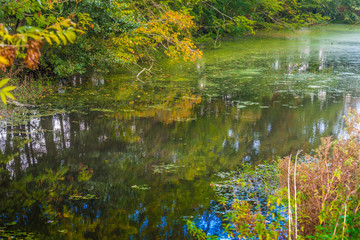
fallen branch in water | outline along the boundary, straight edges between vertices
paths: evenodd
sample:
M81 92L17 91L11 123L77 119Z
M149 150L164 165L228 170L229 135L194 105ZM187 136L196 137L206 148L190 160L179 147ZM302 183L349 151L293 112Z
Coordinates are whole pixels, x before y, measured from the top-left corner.
M137 79L138 80L143 83L145 83L138 77L145 71L146 71L150 73L151 74L152 73L151 70L153 66L154 62L152 62L150 67L148 68L144 68L138 73L136 77ZM137 64L140 68L141 66Z

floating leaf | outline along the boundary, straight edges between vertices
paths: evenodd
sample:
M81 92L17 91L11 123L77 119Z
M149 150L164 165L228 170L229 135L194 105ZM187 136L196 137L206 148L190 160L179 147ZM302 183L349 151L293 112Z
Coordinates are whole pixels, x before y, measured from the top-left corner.
M135 185L131 186L131 188L141 190L147 190L151 188L147 186L149 185L143 184L145 185L141 185L139 186Z
M116 112L110 109L104 109L98 108L94 108L89 111L93 111L108 112Z
M248 106L244 105L237 105L237 108L241 109L242 108L246 108Z
M175 172L180 166L172 164L165 164L161 165L153 165L154 171L153 169L154 173L168 173Z

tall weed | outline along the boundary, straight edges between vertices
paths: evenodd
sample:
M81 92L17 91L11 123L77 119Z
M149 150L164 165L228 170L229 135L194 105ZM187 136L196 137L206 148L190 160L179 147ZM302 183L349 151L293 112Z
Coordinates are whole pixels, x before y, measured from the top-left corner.
M280 160L278 165L281 172L279 176L279 184L282 189L278 195L289 208L288 213L289 220L288 223L289 235L291 239L297 239L303 236L307 238L320 239L360 239L360 217L359 213L360 205L359 197L360 145L360 117L353 109L346 120L347 128L347 136L337 140L332 140L331 137L323 138L321 144L317 150L315 156L306 155L300 162L296 157L294 161L290 161L292 157L287 157Z
M219 196L219 204L224 208L224 229L232 239L360 239L360 159L360 115L354 110L349 110L349 115L346 120L346 136L338 140L334 140L330 137L323 138L321 144L313 157L307 154L300 156L301 150L294 156L289 156L279 160L276 164L265 164L254 169L246 167L230 180L212 185ZM196 228L192 222L188 222L190 234L198 239L213 239L215 236L209 236L200 229ZM268 204L263 204L264 200Z

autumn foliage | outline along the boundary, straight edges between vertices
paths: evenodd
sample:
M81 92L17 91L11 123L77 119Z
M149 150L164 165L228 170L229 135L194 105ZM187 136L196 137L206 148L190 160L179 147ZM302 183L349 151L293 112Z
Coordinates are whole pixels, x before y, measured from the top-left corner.
M37 68L41 54L41 47L43 43L41 40L29 40L28 43L27 51L26 52L26 56L24 60L28 68L34 70Z
M0 57L2 61L0 61L0 69L4 72L5 72L7 67L12 66L16 57L18 51L16 47L12 46L2 46L4 47L0 47Z
M355 239L353 234L359 234L352 231L355 229L359 229L360 225L359 217L360 203L359 187L360 179L359 175L360 171L360 118L354 109L346 120L348 137L344 137L339 140L333 140L329 137L322 139L322 143L318 149L315 156L306 155L305 159L297 162L289 161L290 156L283 159L279 162L279 167L281 171L280 180L280 186L286 189L290 189L292 211L290 214L293 220L291 228L297 227L299 231L297 235L306 236L312 235L319 236L327 236L332 237L341 236L350 239ZM292 231L292 237L296 237L295 231ZM287 199L286 192L283 199ZM295 209L298 216L295 217Z
M161 16L157 15L153 15L149 16L149 20L140 23L140 26L133 31L114 37L113 42L117 47L116 55L123 63L136 62L154 62L156 58L156 53L164 52L170 59L175 60L181 58L186 61L194 61L202 56L202 52L198 50L193 41L190 32L196 28L193 18L189 15L169 10L165 12Z
M195 28L192 16L179 12L171 11L167 11L158 19L153 19L143 26L138 28L135 32L139 34L144 35L148 38L147 41L150 46L155 47L158 45L162 46L165 50L165 54L171 58L176 60L180 55L185 60L193 61L200 57L201 57L202 53L196 47L191 38L191 34L189 31Z
M54 43L58 45L70 43L74 42L76 38L76 32L83 32L76 28L76 24L69 19L59 19L59 21L42 29L40 28L27 26L18 28L14 34L6 27L2 24L0 24L0 69L5 73L7 68L12 66L17 57L22 58L22 56L18 54L22 52L26 55L23 58L27 68L34 70L38 67L41 55L41 51L44 41L51 45Z

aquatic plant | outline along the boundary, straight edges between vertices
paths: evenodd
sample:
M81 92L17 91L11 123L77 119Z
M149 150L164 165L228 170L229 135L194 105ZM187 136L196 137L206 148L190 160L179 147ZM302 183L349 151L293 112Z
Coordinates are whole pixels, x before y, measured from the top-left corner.
M223 228L230 239L251 239L255 237L257 239L282 239L286 238L285 218L286 216L285 212L286 210L279 200L273 195L278 186L278 177L277 179L278 170L275 163L267 163L254 167L245 163L240 170L228 173L219 173L218 176L227 180L211 184L219 199L219 205L213 209L223 216ZM214 236L208 236L200 229L196 229L196 225L192 222L188 220L187 224L190 234L198 239L212 239Z

